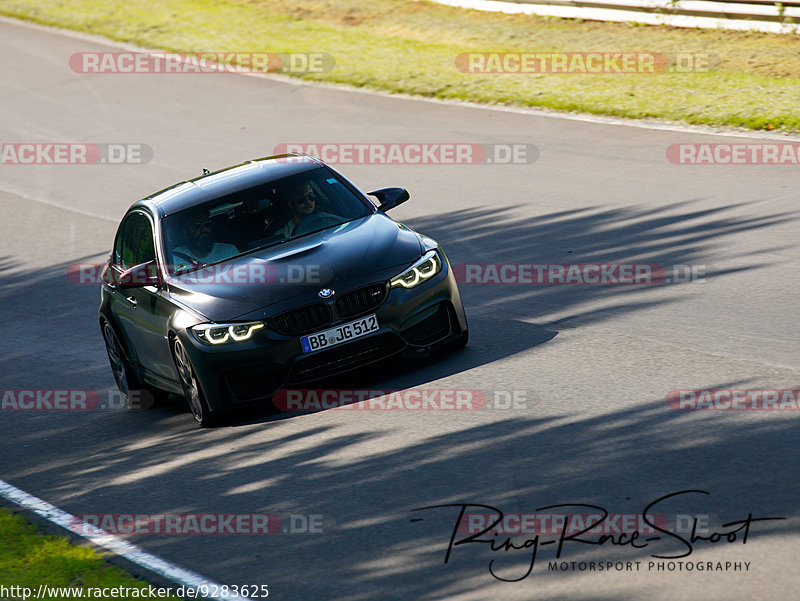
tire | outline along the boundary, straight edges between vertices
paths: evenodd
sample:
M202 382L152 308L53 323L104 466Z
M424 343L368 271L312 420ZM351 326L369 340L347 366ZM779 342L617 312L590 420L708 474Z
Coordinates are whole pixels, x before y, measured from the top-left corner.
M201 427L211 427L216 425L218 417L209 407L188 355L182 343L176 338L173 343L173 356L187 403L196 423Z
M122 345L113 327L108 321L103 320L101 326L107 353L115 381L122 397L125 401L128 408L140 410L150 408L167 397L167 393L144 384L134 372L125 356Z

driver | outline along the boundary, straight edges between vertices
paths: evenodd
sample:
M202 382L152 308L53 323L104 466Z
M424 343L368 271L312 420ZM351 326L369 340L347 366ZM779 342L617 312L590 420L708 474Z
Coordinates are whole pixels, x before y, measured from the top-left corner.
M172 254L173 271L178 272L184 269L191 268L218 262L239 254L240 252L235 245L213 241L211 221L207 211L203 209L196 209L191 212L188 218L182 225L182 231L186 244L173 249Z
M296 188L291 192L287 201L287 206L290 213L290 217L286 224L278 231L286 238L290 238L293 233L295 226L304 218L314 213L316 208L317 195L309 181Z

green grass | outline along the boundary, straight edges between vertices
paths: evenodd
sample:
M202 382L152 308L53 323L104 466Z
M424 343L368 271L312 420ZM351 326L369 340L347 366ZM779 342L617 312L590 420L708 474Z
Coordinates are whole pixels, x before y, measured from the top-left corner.
M447 99L584 112L630 118L658 118L697 124L800 131L800 36L673 28L564 20L463 10L412 0L128 0L0 0L0 14L100 35L149 47L181 52L224 51L257 52L326 52L334 56L336 66L330 72L298 75L306 79ZM611 52L708 53L716 57L714 69L708 72L645 74L587 74L481 75L461 73L455 67L455 57L461 53L486 51Z
M27 587L36 591L41 584L59 587L118 587L146 589L149 585L132 577L119 568L109 565L101 555L89 548L70 544L66 538L43 535L37 532L35 527L19 516L0 506L0 585L7 587ZM77 597L61 596L48 596L46 600L73 599Z

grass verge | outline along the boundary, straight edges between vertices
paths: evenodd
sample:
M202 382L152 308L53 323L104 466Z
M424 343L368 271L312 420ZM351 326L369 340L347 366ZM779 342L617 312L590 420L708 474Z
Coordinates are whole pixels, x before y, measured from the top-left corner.
M0 0L0 14L95 34L148 47L180 52L327 52L335 58L335 68L329 72L300 75L306 79L437 98L574 111L630 118L656 118L699 124L800 132L800 36L709 30L691 30L630 24L586 22L465 10L414 0L87 0ZM714 56L712 71L684 73L568 74L467 74L456 69L455 57L466 52L631 52L677 54L705 53Z
M131 576L121 569L107 563L99 553L87 547L72 545L66 538L40 534L32 524L5 508L0 507L0 586L10 590L0 593L0 599L22 599L24 595L20 589L15 590L10 587L21 587L37 591L40 585L83 589L83 595L74 591L52 592L44 598L49 601L65 599L73 600L82 596L89 597L88 589L118 587L123 594L125 589L148 589L148 584ZM116 598L136 598L136 594L127 591L128 595L121 595Z

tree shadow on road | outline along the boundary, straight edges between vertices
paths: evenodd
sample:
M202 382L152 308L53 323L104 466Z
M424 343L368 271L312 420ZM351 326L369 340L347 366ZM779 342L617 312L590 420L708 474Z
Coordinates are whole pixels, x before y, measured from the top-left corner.
M272 595L291 590L293 598L358 601L372 599L438 599L486 592L485 597L530 598L538 583L567 583L575 573L548 573L543 566L554 553L544 552L532 578L518 583L499 583L488 574L488 564L496 555L482 545L458 547L447 565L442 562L456 514L451 508L411 512L417 507L453 503L485 503L509 512L529 513L553 503L592 503L614 512L638 513L657 497L681 489L704 489L712 495L681 498L662 507L665 514L711 514L719 524L753 515L798 518L796 472L798 448L794 416L680 412L669 409L663 399L643 398L634 406L610 406L599 415L582 414L579 408L565 409L563 415L540 417L534 404L512 418L497 410L476 412L455 431L446 412L424 414L332 412L276 420L265 417L241 426L198 431L182 408L167 407L146 412L110 411L100 414L1 412L4 456L3 478L74 513L267 513L323 516L321 534L130 536L148 550L221 582L269 584ZM573 210L520 221L501 211L466 210L407 222L443 243L451 262L643 262L687 265L704 259L734 233L767 227L787 218L786 214L749 218L725 217L725 209L694 212L687 206ZM97 287L69 284L63 264L0 284L0 305L16 318L7 324L6 347L0 360L4 388L84 388L108 391L113 385L96 319ZM550 312L558 308L560 327L575 327L683 300L680 286L666 296L662 287L588 286L572 287L464 286L462 290L475 341L463 352L439 357L407 375L402 385L415 386L535 349L558 333ZM643 549L569 547L566 558L647 560L656 546ZM753 527L753 538L797 533L796 523L764 522ZM497 557L504 576L524 573L529 555L509 553ZM761 266L740 255L737 267L707 274L715 278ZM586 593L572 598L639 599L638 590L622 596ZM714 558L726 559L738 542L713 548ZM418 427L434 433L422 438L403 434ZM387 376L373 373L367 383L379 385ZM709 387L734 387L738 382L709 382Z

